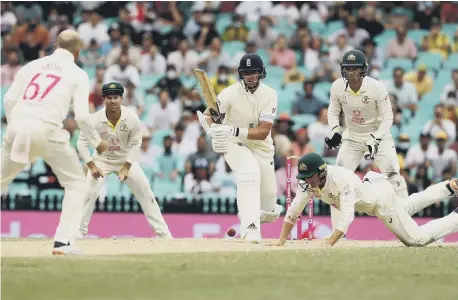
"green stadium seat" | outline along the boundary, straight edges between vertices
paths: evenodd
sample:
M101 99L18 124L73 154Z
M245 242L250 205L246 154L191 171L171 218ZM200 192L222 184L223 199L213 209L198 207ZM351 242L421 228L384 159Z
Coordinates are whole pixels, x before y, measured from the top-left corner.
M303 91L303 83L301 82L297 82L299 83L290 83L285 85L285 89L288 89L297 93L299 93Z
M8 192L7 190L8 195L12 198L14 198L17 196L26 196L30 195L30 192L29 187L27 183L19 182L21 183L11 183L8 187Z
M154 132L153 133L153 144L155 145L162 146L163 144L163 138L168 135L172 135L171 136L175 133L173 131L169 129L164 129L166 130L158 130Z
M267 66L266 69L267 74L273 78L275 78L282 81L285 72L283 68L276 66Z
M415 66L416 67L423 64L427 66L429 70L430 69L438 70L441 67L443 59L442 55L438 53L424 52L420 52L417 59Z
M90 79L91 79L95 78L96 74L96 68L94 67L83 67L83 70L88 74L89 78Z
M324 152L325 146L324 140L312 140L310 141L311 145L315 148L316 153L320 154L321 156Z
M192 87L197 85L197 81L195 76L181 76L180 79L183 85L188 89Z
M256 29L258 25L258 22L254 21L248 21L244 24L248 27L249 30Z
M142 75L140 78L140 88L146 89L150 88L154 85L155 85L157 81L163 77L163 75L162 74L156 75L157 74L154 74L150 75Z
M62 189L48 189L41 191L39 194L39 200L42 201L47 197L50 199L52 199L56 198L60 200L62 200L64 196L64 190ZM83 190L82 192L84 192Z
M326 25L324 23L316 22L310 22L312 23L308 23L308 27L313 33L320 34L326 30Z
M222 35L224 32L225 28L231 24L232 22L232 17L230 13L222 13L218 15L216 22L216 28L218 32Z
M328 23L326 27L322 32L325 37L329 37L330 35L343 28L344 28L344 22L342 21L332 21Z
M157 197L163 197L170 196L172 197L181 192L181 183L182 182L181 177L177 177L177 179L173 182L172 182L167 179L163 179L159 178L156 177L153 183L153 191Z
M116 17L112 18L106 18L103 20L103 24L104 23L107 25L108 29L111 25L112 24L118 21L118 18Z
M223 45L223 51L224 51L230 54L231 53L235 53L239 52L244 51L245 45L243 42L237 41L232 41L230 42L225 42Z
M427 35L428 35L428 31L423 29L416 29L412 30L409 30L407 33L407 37L412 39L417 45L420 45L423 37Z
M266 65L268 65L270 60L270 57L268 53L265 49L259 49L258 48L257 53L262 59Z
M379 45L387 45L390 40L396 37L396 35L395 30L385 30L385 31L381 33L381 34L374 38L374 41Z
M407 71L411 70L413 68L413 64L412 60L404 58L390 58L386 60L386 68L392 72L393 69L397 67L400 67Z
M324 157L325 162L329 165L335 165L336 163L336 157Z
M312 123L316 121L316 119L317 119L315 115L307 114L299 114L291 116L291 118L295 123L293 127L293 130L296 130L302 127L307 126Z
M443 68L449 70L458 68L458 53L451 53L446 62L444 62L444 64Z
M46 173L46 169L45 162L40 158L34 162L32 166L31 173L32 177L35 177L41 174L42 174Z

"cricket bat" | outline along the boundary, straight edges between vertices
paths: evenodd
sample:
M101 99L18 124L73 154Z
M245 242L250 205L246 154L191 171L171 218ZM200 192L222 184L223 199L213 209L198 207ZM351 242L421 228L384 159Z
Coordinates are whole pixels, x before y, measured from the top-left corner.
M210 112L210 116L215 124L222 124L222 116L219 109L215 92L211 83L207 75L203 70L199 69L195 69L194 71L197 79L202 90L206 104Z

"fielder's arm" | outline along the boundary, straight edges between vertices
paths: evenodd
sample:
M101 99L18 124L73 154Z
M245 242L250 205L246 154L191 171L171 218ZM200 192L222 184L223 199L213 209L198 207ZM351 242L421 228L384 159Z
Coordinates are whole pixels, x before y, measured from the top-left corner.
M14 78L14 80L12 84L4 96L4 100L3 98L4 104L5 113L8 123L10 120L10 115L11 111L15 105L16 105L21 93L22 87L26 80L26 66L23 67L17 72Z
M94 165L93 161L92 156L89 150L89 143L85 136L84 132L81 132L78 138L77 143L77 148L78 152L86 165L90 168Z
M356 202L356 196L355 189L352 183L345 180L342 181L337 184L340 195L340 218L335 229L332 234L328 239L328 243L333 246L347 231L349 226L353 221L355 217L355 211L354 207Z
M335 130L336 128L340 128L340 123L339 119L342 108L340 102L338 101L337 82L334 82L332 86L331 85L330 97L330 101L328 109L328 121L329 127L331 130Z
M131 166L133 162L137 161L140 151L142 141L141 124L140 120L137 115L132 114L132 124L130 130L129 137L128 142L129 140L130 150L128 156L125 163L123 167L124 168L130 169Z
M393 114L388 92L384 86L382 86L382 90L380 91L379 95L384 95L376 101L378 109L382 119L381 123L378 129L374 135L376 139L382 139L390 130L392 126L393 122Z

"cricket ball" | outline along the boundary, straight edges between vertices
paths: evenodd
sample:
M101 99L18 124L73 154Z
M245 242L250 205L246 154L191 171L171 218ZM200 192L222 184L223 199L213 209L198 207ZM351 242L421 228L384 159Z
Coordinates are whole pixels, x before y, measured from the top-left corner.
M227 231L227 235L230 237L234 237L236 234L236 230L233 228L229 228Z

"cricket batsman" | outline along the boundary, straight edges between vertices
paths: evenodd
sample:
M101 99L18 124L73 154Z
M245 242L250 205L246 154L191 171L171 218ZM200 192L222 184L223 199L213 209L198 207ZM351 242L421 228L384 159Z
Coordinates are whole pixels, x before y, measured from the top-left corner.
M124 89L120 83L113 82L102 85L102 95L106 107L91 115L91 123L100 135L102 139L108 143L108 149L102 154L95 153L91 156L88 146L88 141L85 134L80 135L77 144L78 151L89 169L87 175L88 190L84 204L79 236L84 236L88 231L88 227L95 205L96 200L105 177L112 173L116 173L119 179L127 184L139 202L150 226L156 233L158 237L171 238L171 234L163 218L147 178L136 160L140 152L140 147L142 142L141 123L137 115L130 109L121 105L123 99Z
M13 83L4 97L4 103L8 124L2 152L1 188L6 189L16 176L29 163L38 157L42 157L50 166L57 177L59 182L65 189L60 220L55 234L53 254L69 254L77 251L74 247L74 240L79 228L84 200L82 193L86 188L84 173L76 152L69 143L70 134L63 128L63 121L67 116L72 105L76 121L90 144L101 154L107 147L106 142L102 141L96 130L90 127L88 99L89 95L89 79L87 74L75 64L80 52L82 44L77 33L71 30L65 30L59 34L56 44L56 49L52 55L32 61L20 69L16 75Z
M276 118L277 106L277 92L261 82L267 76L264 64L260 56L254 53L248 53L241 58L238 69L239 77L239 82L228 87L221 91L217 98L217 102L221 114L226 114L223 124L212 123L211 118L199 114L200 123L211 137L213 150L217 153L223 153L226 161L234 172L237 186L237 196L238 214L241 224L240 236L249 242L261 242L260 223L271 223L278 218L282 211L282 207L276 204L277 198L276 184L273 159L274 153L273 141L271 135L272 124ZM209 115L208 109L204 114Z
M330 137L325 139L325 142L330 149L339 148L336 165L341 166L353 171L357 168L362 158L374 161L392 185L396 195L402 198L408 198L407 185L401 174L394 143L390 131L393 121L393 117L390 99L385 86L379 81L367 76L368 64L365 56L360 50L349 50L344 54L341 64L341 70L342 78L336 80L331 86L330 101L328 112L328 120L331 131ZM331 207L331 215L333 230L339 219L339 212L335 207ZM346 129L343 133L339 123L339 116L342 110L345 118Z
M300 213L305 207L309 198L315 196L330 205L340 210L339 218L331 236L324 240L325 245L332 246L343 236L354 219L355 211L377 217L404 245L417 247L427 245L436 241L447 235L458 232L458 208L446 216L429 222L420 226L413 220L411 216L441 199L458 195L458 178L448 180L431 186L422 192L413 194L407 198L402 198L396 195L391 183L385 175L369 171L362 182L352 171L340 166L328 166L320 155L313 153L309 153L300 158L298 162L298 173L297 178L299 182L296 195L285 216L280 239L272 245L283 245L297 220Z

